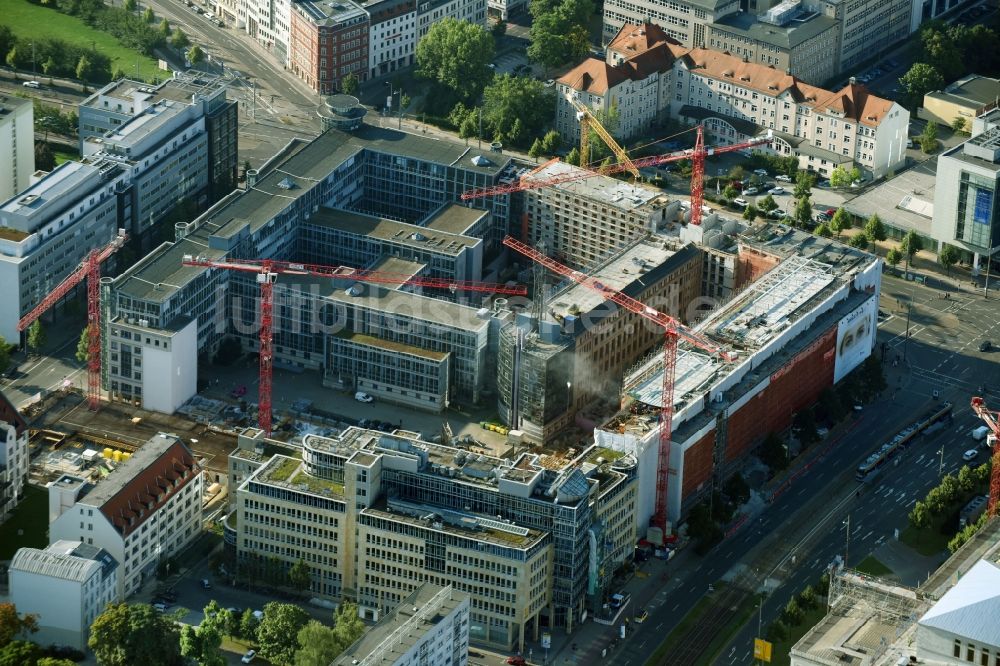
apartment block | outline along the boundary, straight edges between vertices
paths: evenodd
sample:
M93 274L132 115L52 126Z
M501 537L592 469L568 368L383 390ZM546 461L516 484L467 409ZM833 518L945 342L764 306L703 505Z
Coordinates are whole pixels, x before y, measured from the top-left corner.
M931 236L940 243L948 243L973 254L973 265L978 268L982 257L990 257L1000 244L1000 207L1000 124L994 116L982 132L961 144L945 151L938 157L935 184L935 195L932 213Z
M573 284L546 296L540 320L536 314L522 313L501 328L498 361L498 412L502 421L534 441L545 442L574 423L578 412L594 401L618 394L625 371L662 342L663 331L646 323L641 317L615 305L587 287ZM640 239L602 263L587 268L587 273L607 286L682 320L693 302L701 295L702 254L693 244L673 250L664 233Z
M417 0L375 0L365 6L370 18L369 53L369 74L371 78L377 78L413 64L417 39Z
M363 81L368 77L369 15L361 4L348 0L337 4L310 0L299 0L292 3L291 12L289 67L294 74L304 81L317 93L328 95L341 89L341 79L352 74Z
M701 47L706 45L709 24L722 18L740 12L740 0L606 0L603 11L603 43L609 43L625 25L655 24L680 44L689 47Z
M296 141L260 169L249 189L233 192L193 222L178 224L174 241L156 249L115 280L108 290L108 328L138 326L143 340L163 341L180 333L178 322L195 321L197 351L210 354L227 335L242 340L247 349L256 349L259 289L252 280L222 270L183 266L184 257L256 259L267 258L323 264L337 264L419 275L475 278L488 257L495 257L509 228L509 194L477 201L482 210L456 205L462 191L507 182L517 175L509 159L489 152L488 157L462 144L363 125L353 134L331 129L309 143ZM355 323L352 315L333 320L322 311L360 313L351 332L452 355L447 363L448 387L439 386L443 364L420 359L421 378L411 375L394 384L383 374L373 385L409 390L424 386L427 404L435 411L444 398L474 400L489 384L484 364L488 321L477 318L485 296L473 293L417 294L409 287L379 289L380 296L358 310L356 304L366 299L347 295L355 281L281 280L277 284L275 363L303 369L324 369L325 381L339 381L340 367L323 363L328 344L344 346L355 342L333 339L333 321ZM163 361L186 378L198 372L185 344L171 343L168 350L185 354ZM421 323L406 341L385 328L363 322L394 321L403 315ZM131 397L122 393L121 399L137 400L135 389L141 384L124 373L129 364L110 364L109 385L131 386ZM171 405L191 397L191 389L155 402ZM147 389L167 391L163 385L142 386L141 404L152 405ZM357 338L357 357L372 350L369 341ZM105 339L130 344L110 334ZM384 358L395 349L379 349ZM378 310L391 305L404 310ZM132 342L133 374L136 343Z
M4 523L16 507L25 490L29 467L29 457L28 446L29 430L26 422L15 407L4 394L0 391L0 524Z
M119 163L104 159L92 159L81 162L66 162L20 194L0 204L0 284L5 285L6 293L0 301L0 335L12 342L21 340L16 323L79 266L90 250L104 246L114 238L123 222L129 205L127 174Z
M255 559L275 557L288 567L302 558L312 568L312 594L329 598L354 597L366 618L379 619L424 584L449 587L470 596L469 639L507 650L524 648L524 640L537 640L542 616L553 626L572 628L588 609L600 607L611 593L610 576L632 555L635 461L595 447L569 455L524 453L508 460L423 441L401 431L387 434L351 428L336 438L305 436L299 458L277 454L263 462L238 486L235 537L239 566L252 568ZM240 438L241 447L253 440Z
M452 586L442 587L426 583L415 590L352 645L344 650L331 666L349 666L367 661L392 666L404 666L420 662L444 666L466 666L469 656L469 595L456 591Z
M650 234L663 227L680 206L675 201L672 207L666 195L655 188L629 184L607 176L598 176L542 188L524 190L524 212L529 243L536 246L544 242L546 253L569 266L582 269L604 260L637 239ZM553 162L531 174L530 178L550 178L582 170L563 162Z
M424 0L417 3L417 43L425 36L433 24L445 18L452 18L488 28L487 17L487 2L483 0Z
M291 29L291 6L294 0L236 0L237 25L245 30L247 34L281 63L285 63L289 56L289 48Z
M33 100L0 94L0 201L4 201L14 196L29 186L31 177L35 170L34 151Z
M110 334L105 343L106 350L102 364L113 378L108 383L109 399L140 404L153 411L171 414L197 391L197 328L195 319L181 316L170 322L164 328L150 329L149 320L129 318L116 320L107 329Z
M202 469L189 448L177 436L161 433L146 442L127 460L119 464L115 470L94 484L87 479L66 475L49 484L50 544L62 540L77 541L105 550L119 565L115 599L123 599L138 591L142 584L155 576L157 566L162 560L183 550L200 533L203 486Z
M201 78L185 73L154 87L126 79L110 83L80 104L80 146L82 155L100 157L119 162L127 172L131 195L128 230L147 247L157 242L154 226L184 198L201 205L210 204L233 190L236 182L238 132L236 102L226 100L226 82L220 78Z
M742 142L771 130L775 137L769 151L798 157L800 167L828 176L835 166L856 166L869 176L881 177L904 162L910 113L894 102L877 97L853 79L839 91L829 91L805 83L774 68L716 50L680 47L667 41L659 41L654 54L664 64L646 69L652 72L642 82L642 86L657 87L659 92L643 94L645 99L658 100L662 107L646 112L651 116L664 113L684 124L704 124L709 136L707 142L722 145ZM556 123L567 136L579 132L572 100L599 110L609 104L610 90L588 89L581 74L593 64L580 65L557 81ZM629 37L629 43L638 47L608 53L615 70L635 70L634 62L654 53L653 46L644 52L639 49L650 42ZM620 95L630 88L618 86L615 99L622 109L633 105L633 98ZM627 26L622 35L643 32L642 26Z
M487 9L489 17L506 22L510 17L518 16L527 12L529 4L528 0L488 0L488 4Z
M66 645L78 650L86 650L91 625L109 603L119 600L118 583L119 566L117 561L104 549L78 541L60 540L43 549L21 548L16 551L9 567L10 601L17 607L18 612L37 616L39 630L31 635L33 642L42 645Z

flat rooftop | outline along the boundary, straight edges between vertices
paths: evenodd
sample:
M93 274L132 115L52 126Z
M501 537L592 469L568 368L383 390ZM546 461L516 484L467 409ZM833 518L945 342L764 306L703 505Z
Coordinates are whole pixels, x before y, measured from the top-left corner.
M180 264L183 254L201 255L217 258L226 253L208 250L208 236L230 237L246 226L253 234L350 158L356 158L365 150L465 169L492 178L500 175L509 166L510 158L482 152L458 142L415 135L395 130L362 125L360 129L350 134L331 129L308 143L295 141L265 170L251 189L233 192L219 202L192 224L195 230L183 243L160 246L117 281L116 290L138 299L162 302L208 268L183 268ZM484 156L488 162L475 164L473 157Z
M163 100L147 108L143 111L135 115L116 129L109 132L101 139L103 142L130 146L134 145L160 129L164 125L183 113L187 107L173 100Z
M758 21L756 16L750 13L739 12L725 17L712 24L712 30L719 29L784 49L792 49L826 31L835 28L838 24L837 20L815 13L810 16L807 12L781 26Z
M431 229L442 232L459 235L463 235L475 224L490 214L488 211L452 202L445 204L425 218L424 225L427 229Z
M346 341L355 344L378 348L394 353L415 356L438 362L443 361L449 356L450 352L442 352L425 349L411 345L344 330L336 333L335 337Z
M425 582L374 626L365 632L357 641L342 652L331 666L347 666L363 662L368 666L392 666L422 638L426 629L440 622L469 598L465 593L455 590L450 586L443 588Z
M588 270L588 274L606 286L620 291L629 285L638 282L649 282L652 276L647 278L652 270L661 266L678 252L665 248L663 241L654 237L649 239L640 239L602 264ZM566 288L552 295L547 302L551 312L563 317L567 315L585 313L607 301L605 297L588 287L571 282Z
M45 177L0 205L0 225L9 227L22 232L33 233L38 223L30 218L46 216L46 221L50 212L70 205L79 199L79 189L90 179L97 175L101 169L97 166L77 161L67 161L55 168ZM28 218L27 229L22 220ZM73 198L67 195L72 192L76 195Z
M976 74L972 74L946 86L944 90L928 92L925 96L931 98L940 99L961 105L977 107L981 107L996 101L1000 94L1000 80L994 79Z
M847 201L843 206L848 212L866 219L876 214L884 221L895 227L913 231L930 238L933 215L936 182L937 156L936 156L914 167L898 173L895 177L868 189L860 195Z
M362 213L336 208L322 207L303 224L320 226L359 236L396 243L417 248L444 255L457 256L466 249L483 243L480 239L416 225L377 217Z
M653 203L667 203L667 196L660 190L638 185L634 185L608 176L596 176L567 182L559 183L545 189L567 192L574 195L592 199L602 204L614 207L624 211L635 211ZM550 178L586 171L562 161L553 161L524 177L529 180L540 178Z
M320 26L336 26L346 21L367 16L365 10L359 5L349 0L340 0L336 3L327 1L309 0L293 0L292 5L293 10L297 8L313 23Z
M83 101L79 106L103 109L100 104L102 96L117 99L132 104L138 101L137 112L147 105L163 100L171 100L190 104L194 95L209 96L230 83L226 78L198 72L197 74L181 73L156 86L126 78L110 83Z
M406 283L404 277L414 277L422 273L426 269L427 265L421 262L413 261L390 255L383 255L370 266L370 270L386 274L399 275L400 279L399 283L393 286L399 287ZM385 283L380 283L384 286L391 286Z

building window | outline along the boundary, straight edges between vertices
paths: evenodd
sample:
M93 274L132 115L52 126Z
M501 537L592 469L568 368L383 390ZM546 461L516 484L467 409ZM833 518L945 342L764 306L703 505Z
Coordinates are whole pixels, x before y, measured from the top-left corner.
M966 660L969 662L974 662L975 652L975 646L972 644L968 644L966 647Z

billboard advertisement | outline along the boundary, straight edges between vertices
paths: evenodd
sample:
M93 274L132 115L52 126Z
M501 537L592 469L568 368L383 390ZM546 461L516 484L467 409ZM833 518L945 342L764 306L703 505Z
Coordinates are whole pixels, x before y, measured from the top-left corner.
M993 205L993 191L991 190L976 188L973 213L973 221L978 224L986 225L990 224Z
M873 349L876 330L877 316L877 299L873 296L860 306L841 320L838 324L834 373L834 382L838 382L847 374L867 358Z

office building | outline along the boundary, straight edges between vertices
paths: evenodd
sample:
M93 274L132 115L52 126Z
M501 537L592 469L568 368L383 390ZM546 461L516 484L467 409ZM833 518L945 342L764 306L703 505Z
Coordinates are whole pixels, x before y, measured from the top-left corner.
M482 0L425 0L417 4L417 35L416 39L418 43L427 33L433 24L445 18L452 18L488 28L487 15L487 3Z
M656 0L606 0L603 10L603 40L605 44L613 39L624 26L651 23L661 28L667 35L680 44L689 47L701 47L706 45L709 24L722 18L740 12L740 0L670 0L663 2Z
M621 308L585 286L570 283L554 293L546 295L544 305L536 305L535 313L521 313L501 327L498 361L498 412L502 421L534 441L545 442L574 423L578 411L596 399L619 395L623 373L662 341L664 331L646 323L641 316ZM690 305L701 295L702 253L692 244L673 249L676 239L654 234L638 240L600 264L589 266L585 272L602 284L622 292L672 316L684 319Z
M882 260L833 240L822 239L781 225L768 224L750 229L739 238L740 252L768 256L775 266L703 318L694 328L701 336L736 355L731 361L681 342L677 350L670 459L671 480L667 505L668 518L674 523L744 465L769 432L780 432L790 425L793 414L813 403L824 389L836 383L870 356L874 345ZM600 445L636 456L642 468L636 519L642 527L653 513L658 461L663 355L660 349L625 372L622 394L624 409L595 431L595 441ZM751 259L746 267L736 264L739 273L754 273L753 265L764 267L762 260Z
M354 598L366 618L378 619L426 582L469 594L469 639L507 650L524 650L525 640L537 640L543 615L550 627L572 628L610 596L612 576L632 554L634 546L635 460L595 446L582 451L522 453L510 460L423 441L404 431L387 434L351 428L334 438L306 435L299 458L282 455L262 456L253 450L235 450L231 456L246 458L246 467L259 466L236 488L237 516L234 538L242 575L253 575L255 562L272 557L289 567L301 559L312 568L311 594L324 598ZM240 448L255 446L253 438L240 438Z
M592 85L593 78L584 75L595 66L593 59L569 72L557 81L556 123L563 135L573 136L579 132L573 100L596 109L605 109L613 98L621 109L643 107L643 123L664 114L684 124L704 124L708 134L707 142L722 145L742 142L771 130L775 138L768 150L781 155L797 155L800 167L827 177L836 166L858 167L869 177L880 177L904 163L910 113L899 104L878 97L852 79L840 90L830 91L807 84L779 70L720 51L698 48L687 48L662 40L651 46L649 37L633 38L635 32L651 34L641 26L626 26L621 37L631 47L608 52L614 71L650 71L638 86L624 85ZM647 62L654 56L660 65Z
M425 583L415 590L360 638L341 653L331 666L346 666L363 663L381 666L405 666L416 663L426 663L438 666L466 666L469 656L469 595L456 591L452 586L442 587Z
M106 159L92 159L81 162L65 162L20 194L0 204L0 284L5 285L5 296L0 301L0 335L12 342L20 341L17 323L78 267L90 251L108 244L116 235L128 202L126 174L121 164Z
M38 632L31 634L32 642L42 645L57 645L68 646L78 650L86 650L91 625L109 603L120 600L118 585L119 564L105 549L78 541L59 540L44 549L20 548L15 553L9 569L10 600L16 607L19 613L36 615L38 623Z
M34 153L34 128L32 100L0 94L0 201L8 200L29 186L31 177L35 170Z
M840 72L839 57L841 26L836 19L816 13L807 13L801 18L774 16L773 20L759 20L758 16L742 12L719 19L707 27L705 47L716 51L727 52L746 61L763 65L791 75L802 81L815 85L821 85L833 79ZM769 12L765 17L772 18Z
M108 287L108 328L139 326L143 346L148 331L159 331L163 341L194 323L198 353L213 352L225 336L234 336L251 352L259 344L255 320L260 291L251 277L217 269L182 266L183 257L273 259L354 266L417 275L478 279L484 262L498 254L509 224L509 194L478 200L481 211L455 205L464 190L510 182L517 174L509 159L495 153L481 154L464 144L363 125L351 134L332 129L310 142L295 141L252 176L251 188L232 193L193 222L177 224L175 242L163 245L137 263ZM488 319L479 318L484 294L457 292L438 300L409 287L366 289L353 293L354 280L292 280L290 276L278 279L275 344L276 363L317 371L331 346L356 348L357 358L337 356L337 363L323 365L325 382L345 380L358 366L340 368L369 353L371 340L333 336L346 321L350 332L451 355L450 359L421 359L421 373L391 381L386 376L368 379L387 394L420 389L432 411L446 400L476 401L488 383L484 362ZM108 363L111 398L153 405L147 390L165 390L163 385L142 386L142 396L135 395L139 383L122 373L127 366ZM170 344L168 354L183 353L163 362L180 371L178 382L197 374L196 363L186 344ZM405 340L376 322L399 318L421 322ZM185 384L189 389L157 404L175 404L193 396L193 384ZM432 333L439 330L456 330L452 338ZM448 386L438 381L447 364ZM395 353L399 349L385 348L379 354ZM131 330L134 361L135 330ZM155 352L157 338L149 334ZM373 373L379 364L366 364Z
M188 200L202 208L226 195L235 187L237 163L237 103L226 99L226 81L218 77L201 78L185 73L154 87L126 79L110 83L80 104L80 154L117 162L128 173L125 182L130 193L126 220L129 233L147 247L163 242L164 234L156 230L156 224L182 200Z
M417 40L417 0L375 0L365 6L370 18L369 51L369 74L371 78L377 78L414 64L415 52Z
M919 657L926 661L951 666L974 663L996 666L1000 661L1000 626L992 620L1000 614L1000 564L984 559L979 561L968 571L917 621L916 636L916 647Z
M919 118L946 126L951 126L959 117L965 120L964 131L972 133L974 120L997 107L1000 100L1000 80L974 74L970 74L946 86L944 90L927 92L924 96L923 102L917 113Z
M546 253L573 267L582 269L605 259L636 240L666 226L667 222L679 208L677 201L672 204L661 190L639 185L631 185L607 176L597 176L546 187L525 190L523 196L528 242L535 246L544 243ZM546 179L582 171L579 167L560 162L553 162L530 174L529 179Z
M291 49L289 55L289 69L308 84L314 91L323 95L329 95L341 89L341 80L352 74L362 82L368 77L368 58L369 16L361 4L349 0L339 3L321 2L313 0L299 0L291 3Z
M488 0L488 4L487 9L489 17L502 21L506 21L511 17L517 16L527 12L529 4L528 0Z
M978 270L982 256L989 257L1000 247L1000 198L997 193L1000 186L1000 124L993 113L986 116L983 131L959 145L946 150L938 157L930 232L933 239L940 243L947 243L972 254L973 264Z
M29 429L25 420L5 395L0 391L0 524L4 523L10 516L24 493L29 467L29 454L28 449Z
M241 28L265 50L282 64L286 63L289 57L289 48L291 29L291 6L294 0L236 0L237 26Z
M780 4L786 8L785 13L800 17L804 14L815 13L836 20L839 26L839 52L836 56L837 62L837 72L853 73L865 63L874 59L879 60L894 46L918 30L922 20L923 0L801 0L801 6L797 0L788 0ZM781 13L777 6L770 12Z
M148 440L127 460L119 464L115 470L94 484L83 478L64 475L49 485L49 540L53 544L61 540L78 541L104 550L119 564L115 599L123 599L133 594L146 582L155 577L157 567L163 560L180 552L198 536L201 531L203 482L202 468L186 445L174 435L160 433Z

